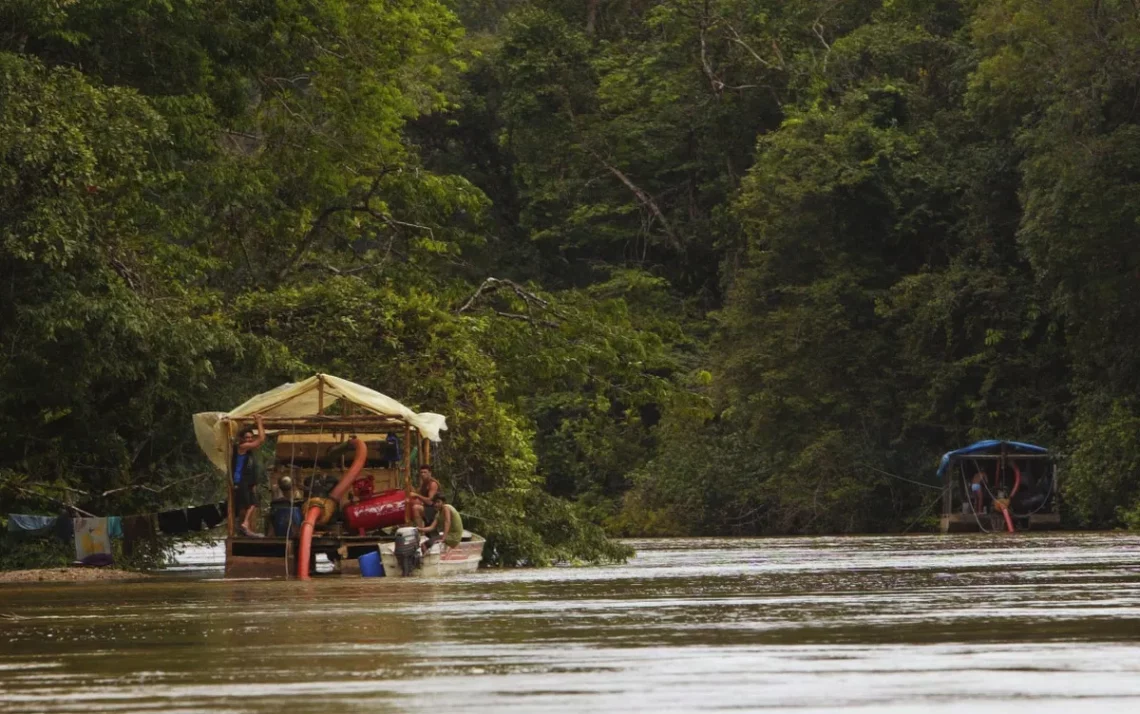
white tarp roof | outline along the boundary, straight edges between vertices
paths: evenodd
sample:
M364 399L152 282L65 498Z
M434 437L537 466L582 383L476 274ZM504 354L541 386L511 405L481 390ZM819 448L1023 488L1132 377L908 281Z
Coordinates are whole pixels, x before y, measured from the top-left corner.
M227 470L229 439L224 419L251 416L259 413L267 417L300 417L317 415L319 401L318 386L323 380L323 404L326 409L342 399L377 415L401 418L433 442L440 442L440 432L447 429L444 415L429 412L416 413L390 397L358 384L330 375L318 374L300 382L283 384L269 391L255 396L228 412L206 412L195 414L193 418L195 433L199 445L213 464L223 471Z

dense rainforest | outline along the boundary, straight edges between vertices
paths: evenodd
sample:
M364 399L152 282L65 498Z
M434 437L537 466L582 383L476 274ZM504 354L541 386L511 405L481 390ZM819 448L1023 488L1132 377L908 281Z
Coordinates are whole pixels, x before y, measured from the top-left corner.
M223 485L196 448L189 415L229 407L280 383L324 371L369 385L417 408L449 415L439 474L456 503L491 539L501 564L621 558L609 535L832 533L900 530L927 512L938 455L977 438L1010 438L1044 444L1064 455L1064 512L1075 527L1140 526L1140 309L1140 3L1122 0L3 0L0 4L0 512L50 512L68 503L99 513L144 512L217 494Z

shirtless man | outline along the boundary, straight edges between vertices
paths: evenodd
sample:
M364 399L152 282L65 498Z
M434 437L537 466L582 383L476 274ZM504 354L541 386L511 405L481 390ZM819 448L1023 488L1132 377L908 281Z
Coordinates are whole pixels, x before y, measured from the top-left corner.
M439 482L434 478L431 466L424 464L419 467L418 472L420 480L419 491L410 495L413 505L413 520L416 526L422 528L426 522L433 522L437 513L432 501L433 497L439 492L440 488Z
M256 451L265 443L266 433L261 414L256 414L255 418L257 427L255 436L253 427L245 427L238 433L238 443L234 458L233 473L234 482L235 512L240 520L239 530L243 535L257 537L261 535L253 531L252 525L257 509L257 500L255 491L257 467L255 463Z

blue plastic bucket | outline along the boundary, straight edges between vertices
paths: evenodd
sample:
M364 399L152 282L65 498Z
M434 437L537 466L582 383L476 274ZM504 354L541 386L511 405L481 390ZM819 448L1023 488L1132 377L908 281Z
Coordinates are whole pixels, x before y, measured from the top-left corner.
M287 505L274 505L272 513L275 534L279 536L284 536L290 532L296 535L302 523L301 507L293 507L291 508ZM290 529L290 516L292 516L292 526Z
M362 577L380 577L384 576L384 572L379 551L372 551L359 557L358 562Z

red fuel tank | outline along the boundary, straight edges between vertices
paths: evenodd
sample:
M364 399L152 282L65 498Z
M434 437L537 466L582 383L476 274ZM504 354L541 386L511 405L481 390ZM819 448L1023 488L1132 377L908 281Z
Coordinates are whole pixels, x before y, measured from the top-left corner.
M405 520L405 506L406 496L403 490L396 489L382 492L362 501L347 506L342 510L346 524L361 535L368 531L403 524Z

